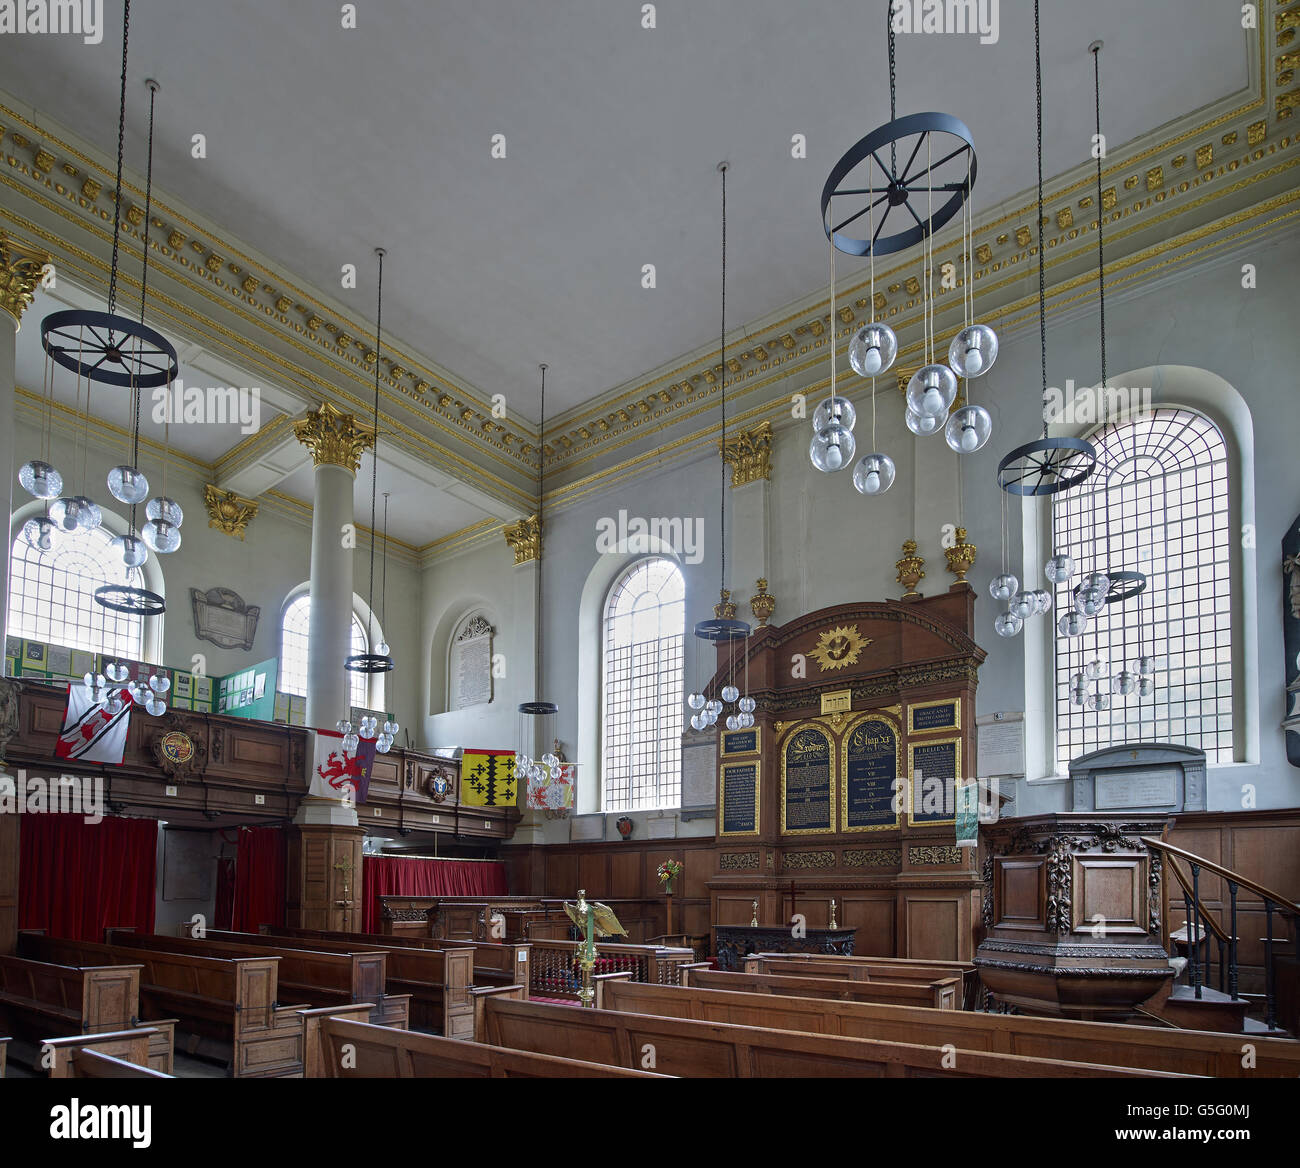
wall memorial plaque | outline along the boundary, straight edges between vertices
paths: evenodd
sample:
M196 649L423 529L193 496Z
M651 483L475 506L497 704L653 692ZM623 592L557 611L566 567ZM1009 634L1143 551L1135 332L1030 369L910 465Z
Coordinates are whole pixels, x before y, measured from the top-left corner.
M878 830L896 827L899 818L895 803L895 782L899 775L898 738L895 726L883 717L871 716L850 726L843 741L842 831Z
M961 738L909 744L909 775L911 790L909 819L912 824L938 824L955 822L955 785L961 769Z
M724 764L721 768L719 811L720 835L757 835L759 827L759 767L756 761L744 763Z
M761 748L761 727L756 726L744 730L724 732L721 737L721 752L724 756L728 756L758 753Z
M830 833L834 831L834 801L832 797L832 784L834 749L829 735L819 727L808 726L795 730L786 742L781 754L781 831L786 834Z
M955 699L945 700L914 704L908 706L909 724L909 734L961 729L960 701Z
M492 670L492 639L494 631L486 619L477 615L463 627L452 647L450 666L450 680L452 692L451 709L456 710L491 702L493 697Z

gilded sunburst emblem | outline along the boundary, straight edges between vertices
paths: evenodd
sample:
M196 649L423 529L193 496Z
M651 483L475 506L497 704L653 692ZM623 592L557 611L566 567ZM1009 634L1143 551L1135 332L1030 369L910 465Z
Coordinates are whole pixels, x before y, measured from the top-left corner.
M871 643L871 639L862 637L855 625L845 625L823 631L819 637L817 646L812 650L812 656L819 664L821 671L835 671L857 663L862 650Z

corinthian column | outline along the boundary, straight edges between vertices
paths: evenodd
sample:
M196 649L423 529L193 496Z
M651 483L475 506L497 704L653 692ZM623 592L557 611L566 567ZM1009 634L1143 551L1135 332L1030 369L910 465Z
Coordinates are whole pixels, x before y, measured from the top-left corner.
M325 402L294 424L296 438L311 451L315 468L310 586L310 609L306 722L309 727L331 728L349 707L344 660L350 654L353 587L352 553L357 543L354 522L354 484L362 453L374 445L374 430Z

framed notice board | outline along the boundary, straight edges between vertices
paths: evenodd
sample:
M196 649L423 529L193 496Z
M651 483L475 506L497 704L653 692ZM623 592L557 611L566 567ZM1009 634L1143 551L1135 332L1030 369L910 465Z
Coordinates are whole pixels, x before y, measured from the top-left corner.
M757 753L761 752L761 744L762 726L755 726L746 729L733 731L724 731L721 736L721 755L726 756L733 756Z
M760 819L760 777L758 760L754 759L743 763L724 763L720 769L718 810L719 836L758 835Z
M896 801L896 786L901 775L898 726L892 719L873 712L848 726L842 741L841 786L841 831L850 832L891 829L898 826L902 799Z
M833 796L835 769L835 745L827 731L818 724L806 724L797 728L786 738L781 751L781 832L788 835L827 834L835 831L835 800Z
M959 737L908 743L908 770L910 790L909 807L909 821L914 824L936 824L955 823L956 782L961 774L961 759L962 741Z
M948 698L941 700L912 704L908 705L908 735L961 730L961 702L959 698Z

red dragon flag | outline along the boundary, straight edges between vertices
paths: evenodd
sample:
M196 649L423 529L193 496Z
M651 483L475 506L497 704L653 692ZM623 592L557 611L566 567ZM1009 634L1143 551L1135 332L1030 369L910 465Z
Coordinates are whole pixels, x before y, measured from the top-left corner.
M122 764L133 701L127 692L121 691L121 709L115 714L95 702L83 685L72 682L69 686L65 716L55 752L59 758L112 765Z
M342 748L342 735L336 731L314 730L313 768L309 785L309 794L330 799L347 800L358 805L366 802L371 772L376 752L374 739L361 738L355 756L346 756Z

